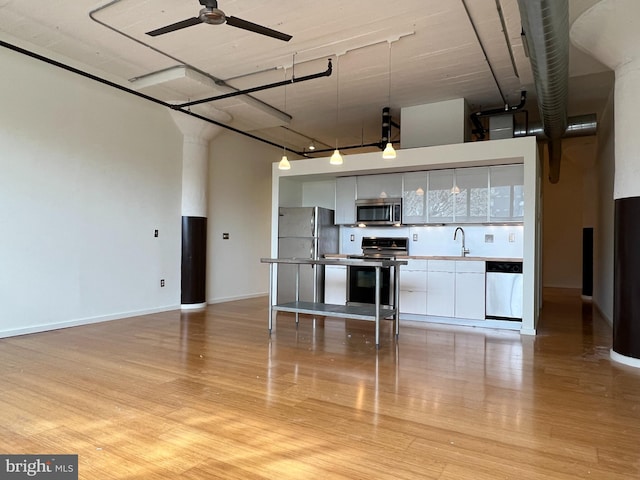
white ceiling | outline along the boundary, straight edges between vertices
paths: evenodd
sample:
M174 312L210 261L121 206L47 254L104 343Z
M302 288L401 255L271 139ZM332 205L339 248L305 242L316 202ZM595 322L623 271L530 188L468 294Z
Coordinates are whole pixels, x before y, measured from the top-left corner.
M219 8L226 13L294 36L288 43L227 25L202 24L153 38L144 32L197 15L201 7L197 0L50 0L36 4L22 0L0 0L0 39L26 47L163 100L182 102L218 95L230 91L213 83L216 78L235 88L244 89L325 71L330 58L333 62L333 75L254 93L251 98L240 96L206 104L232 115L231 126L297 151L303 151L312 137L320 148L355 145L381 141L381 109L390 104L394 120L399 122L400 108L464 97L474 111L519 104L521 89L529 92L526 108L534 119L537 115L531 68L522 48L518 0L403 0L395 2L375 0L219 0ZM611 87L613 76L604 66L571 47L569 115L597 112ZM597 0L570 0L571 21ZM503 11L507 39L503 33L498 7ZM486 52L487 60L473 28L474 24ZM515 62L510 57L508 42Z

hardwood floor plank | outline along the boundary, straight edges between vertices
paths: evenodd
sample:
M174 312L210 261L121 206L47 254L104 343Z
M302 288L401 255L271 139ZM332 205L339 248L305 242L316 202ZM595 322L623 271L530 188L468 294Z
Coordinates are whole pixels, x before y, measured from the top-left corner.
M528 337L512 332L406 322L396 343L391 322L382 323L380 349L375 349L373 323L332 318L313 320L305 316L296 329L292 314L279 314L276 334L267 335L267 300L261 298L211 305L201 312L167 312L0 340L0 450L9 453L78 453L81 479L364 479L559 479L594 478L612 480L640 479L640 371L610 361L611 330L605 321L575 298L555 295L546 298L538 336Z

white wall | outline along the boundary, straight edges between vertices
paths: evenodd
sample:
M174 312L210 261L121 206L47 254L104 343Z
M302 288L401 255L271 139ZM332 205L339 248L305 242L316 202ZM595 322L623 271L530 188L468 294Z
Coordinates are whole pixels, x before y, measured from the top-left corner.
M597 216L594 231L594 282L593 301L612 325L613 319L614 279L614 213L615 207L613 195L615 163L614 138L613 91L606 106L599 119L597 161L598 191L597 190L598 203Z
M225 132L210 143L207 267L207 302L212 303L264 295L268 292L268 265L260 263L260 257L269 257L270 247L271 200L271 160L279 160L282 151L233 132ZM229 233L229 240L223 240L222 233Z
M114 89L8 50L0 50L0 194L0 337L155 311L177 308L180 301L180 207L181 137L165 109ZM160 288L160 278L165 278L166 287ZM153 238L154 228L159 230L159 238Z

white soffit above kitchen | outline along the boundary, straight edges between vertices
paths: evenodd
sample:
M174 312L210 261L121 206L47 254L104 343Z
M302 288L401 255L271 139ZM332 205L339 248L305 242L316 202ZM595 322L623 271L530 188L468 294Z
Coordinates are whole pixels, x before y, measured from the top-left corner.
M132 88L142 88L130 80L182 68L184 73L144 87L141 91L167 101L186 101L223 94L226 90L201 76L189 75L191 68L238 89L249 88L326 70L329 57L333 60L333 76L288 85L284 87L253 93L253 100L242 96L214 102L210 105L231 115L234 127L277 142L287 141L290 149L302 151L313 137L321 146L348 145L377 142L381 135L381 109L390 103L394 120L400 121L400 108L465 97L473 112L518 103L521 89L530 92L527 107L535 118L537 114L530 65L523 52L518 0L405 0L398 2L374 0L327 0L322 2L301 0L219 0L218 5L228 16L238 17L294 36L288 43L227 25L198 25L153 38L144 32L197 15L201 7L197 0L127 0L101 1L51 0L37 4L20 0L0 0L0 38L10 43L15 39L51 55ZM606 71L603 66L583 55L570 66L582 76ZM502 10L507 34L505 39L498 8ZM512 46L513 64L509 53L508 42ZM477 40L474 25L485 49ZM485 53L493 69L492 75Z

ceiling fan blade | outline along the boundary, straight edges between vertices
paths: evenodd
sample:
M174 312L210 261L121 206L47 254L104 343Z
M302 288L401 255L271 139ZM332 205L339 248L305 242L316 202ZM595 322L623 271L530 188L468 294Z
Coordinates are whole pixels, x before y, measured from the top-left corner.
M146 34L154 37L160 35L168 33L191 26L196 25L202 23L199 17L195 17L177 22L151 31L146 33Z
M256 33L264 35L281 40L288 42L292 37L291 35L285 34L269 28L235 17L226 16L226 23L232 26L250 31Z

